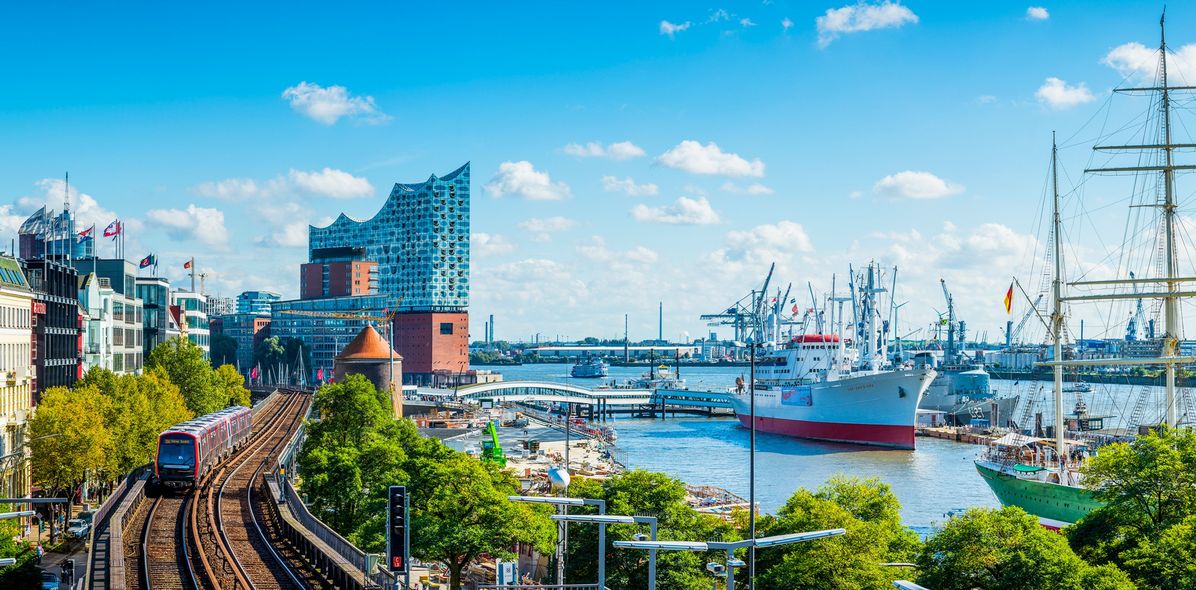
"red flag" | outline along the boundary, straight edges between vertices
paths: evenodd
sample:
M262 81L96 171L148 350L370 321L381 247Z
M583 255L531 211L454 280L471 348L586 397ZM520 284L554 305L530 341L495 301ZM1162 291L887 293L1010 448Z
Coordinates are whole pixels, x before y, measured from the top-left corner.
M322 381L324 378L324 369L321 368L317 370L317 380Z
M191 269L193 265L193 259L186 261L183 267L185 269Z
M1011 314L1011 308L1013 297L1013 288L1014 286L1012 282L1005 296L1004 303L1007 314Z
M797 314L799 313L799 306L795 303L792 308L792 314L796 315Z
M108 225L104 231L103 237L115 237L121 233L122 226L119 220L115 220Z
M255 379L258 378L259 373L259 369L255 366L251 371L250 375L251 379Z

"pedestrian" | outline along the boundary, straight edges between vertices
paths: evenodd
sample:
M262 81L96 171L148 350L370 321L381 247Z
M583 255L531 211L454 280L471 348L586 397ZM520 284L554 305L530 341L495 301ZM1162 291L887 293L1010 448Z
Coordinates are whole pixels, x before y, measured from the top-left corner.
M37 564L41 564L45 551L43 547L39 541L36 548L37 560Z

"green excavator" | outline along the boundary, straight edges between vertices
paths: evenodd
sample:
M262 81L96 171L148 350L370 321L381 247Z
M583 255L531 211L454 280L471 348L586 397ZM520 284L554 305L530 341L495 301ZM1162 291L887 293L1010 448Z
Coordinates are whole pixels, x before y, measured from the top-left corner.
M496 425L494 421L489 421L482 434L490 436L490 440L483 440L481 444L482 448L481 453L481 460L485 462L492 463L501 468L506 466L507 459L500 444Z

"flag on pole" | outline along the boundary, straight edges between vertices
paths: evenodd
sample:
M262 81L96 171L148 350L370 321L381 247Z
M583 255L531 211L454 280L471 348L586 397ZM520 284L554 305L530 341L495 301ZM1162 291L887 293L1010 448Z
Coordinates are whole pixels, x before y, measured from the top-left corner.
M258 367L254 367L251 371L250 375L251 379L257 379L260 373L260 371Z
M122 230L122 225L119 220L115 220L107 226L103 233L103 237L109 237L114 238L117 236L119 236Z
M795 303L792 308L792 314L795 315L799 313L799 306Z
M323 381L324 377L324 369L320 367L317 371L317 380L319 381Z
M94 223L92 226L78 233L77 241L80 243L93 238L93 234L95 227Z
M183 268L186 269L191 269L193 265L194 260L193 258L184 263Z
M139 268L143 269L157 264L156 254L149 254L141 260L139 264Z
M1013 289L1014 285L1011 283L1005 295L1004 300L1004 304L1007 314L1011 314L1011 309L1013 297Z

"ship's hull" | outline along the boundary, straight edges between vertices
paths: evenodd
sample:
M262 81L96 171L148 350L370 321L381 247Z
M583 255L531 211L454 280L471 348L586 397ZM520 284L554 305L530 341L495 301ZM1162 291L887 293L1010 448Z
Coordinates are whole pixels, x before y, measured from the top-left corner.
M606 365L575 365L571 370L571 376L574 378L603 378L608 376L608 370Z
M1102 505L1087 489L1020 477L1004 471L996 464L986 461L976 461L976 468L1003 506L1016 506L1035 516L1065 523L1073 523Z
M801 438L914 450L916 412L919 400L934 377L935 371L929 367L859 375L806 385L784 386L756 391L756 430ZM745 427L751 427L749 399L744 395L734 397L733 404L738 418Z

